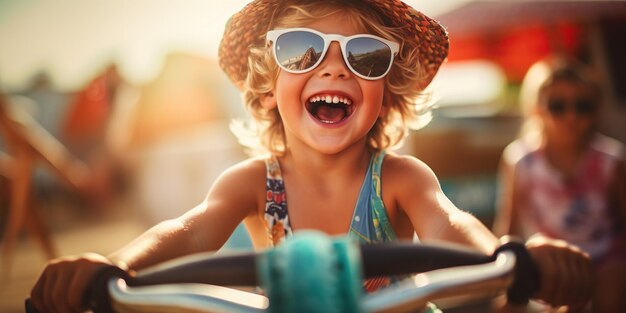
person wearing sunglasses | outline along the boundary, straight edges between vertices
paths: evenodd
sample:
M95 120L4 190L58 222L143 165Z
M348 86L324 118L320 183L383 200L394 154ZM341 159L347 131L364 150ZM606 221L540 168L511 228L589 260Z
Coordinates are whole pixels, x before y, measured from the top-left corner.
M415 233L423 240L443 240L467 245L491 255L501 242L477 219L450 202L442 191L436 177L427 165L413 157L394 154L390 149L402 143L407 131L425 125L430 119L430 98L426 89L447 56L449 42L445 29L435 21L401 1L375 0L279 1L255 0L230 18L219 49L219 62L226 74L242 92L244 103L252 117L251 123L235 123L232 128L249 150L263 152L226 170L217 180L202 203L180 217L158 224L127 246L107 257L89 255L53 261L47 266L31 293L33 305L42 310L48 307L65 312L81 310L80 295L94 269L103 264L117 264L130 272L176 257L196 252L218 250L242 219L256 249L272 248L301 230L314 229L331 235L346 236L366 243L413 239ZM528 244L542 275L551 267L549 284L544 284L536 296L556 304L582 302L589 293L587 281L590 275L587 256L575 247L561 242L545 240ZM364 282L364 288L371 291L387 286L399 278L381 277Z
M533 65L528 72L522 84L520 102L526 116L520 137L509 145L503 153L501 172L501 199L494 232L501 234L509 233L529 237L539 233L575 244L590 255L595 271L594 295L592 302L593 312L622 312L626 306L626 244L624 230L626 223L626 193L625 144L597 132L598 117L601 101L600 86L592 69L578 61L558 56L552 56Z

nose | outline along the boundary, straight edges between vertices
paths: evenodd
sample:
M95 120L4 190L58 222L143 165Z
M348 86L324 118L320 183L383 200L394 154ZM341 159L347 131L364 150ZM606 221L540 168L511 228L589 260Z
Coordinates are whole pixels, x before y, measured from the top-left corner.
M327 52L319 67L318 74L323 77L334 78L340 78L344 79L349 78L351 74L347 66L344 61L339 43L337 42L332 42L329 47Z

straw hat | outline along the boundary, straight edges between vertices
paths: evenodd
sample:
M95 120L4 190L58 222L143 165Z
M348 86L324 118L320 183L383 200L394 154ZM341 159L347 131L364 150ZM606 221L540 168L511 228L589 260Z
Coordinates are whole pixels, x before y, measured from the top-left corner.
M241 89L248 72L247 66L249 49L255 46L262 46L264 42L264 35L269 30L271 20L276 10L288 3L298 2L298 0L293 1L277 0L253 0L240 11L234 14L227 23L218 53L220 66L233 82ZM360 2L364 5L370 6L381 14L388 25L399 28L405 40L412 40L417 42L421 62L427 74L425 81L421 83L419 87L426 87L431 81L442 63L447 57L449 44L447 31L437 22L399 0L344 0L348 2Z

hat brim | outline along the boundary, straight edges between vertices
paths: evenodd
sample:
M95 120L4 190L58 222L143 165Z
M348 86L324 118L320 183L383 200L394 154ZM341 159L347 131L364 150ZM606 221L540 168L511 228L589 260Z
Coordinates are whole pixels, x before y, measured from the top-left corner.
M399 0L362 0L363 5L367 5L379 12L390 26L399 29L403 36L404 40L416 42L421 65L425 73L424 81L420 82L417 87L424 88L431 82L441 65L447 58L449 46L448 34L444 27L434 20ZM220 66L227 75L239 88L243 88L243 83L248 73L248 55L251 47L264 45L263 35L267 32L274 13L279 6L284 5L284 1L268 0L254 0L248 4L240 11L234 14L227 23L219 48L218 54Z

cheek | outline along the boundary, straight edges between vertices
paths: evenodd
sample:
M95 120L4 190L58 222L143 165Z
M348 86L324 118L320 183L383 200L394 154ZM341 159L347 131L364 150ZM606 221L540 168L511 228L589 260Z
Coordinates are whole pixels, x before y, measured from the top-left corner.
M584 134L588 132L595 127L593 127L594 125L593 120L587 117L583 117L585 118L580 118L573 123L576 130L579 134Z
M364 91L375 97L380 101L382 101L385 96L385 84L384 80L380 79L380 80L368 82L368 83L364 85Z
M304 84L300 81L302 81L302 74L293 74L282 71L278 76L274 90L279 107L281 104L296 101L301 101L299 100Z
M593 125L589 119L578 118L574 119L563 119L553 118L545 121L544 120L545 130L548 135L557 136L561 138L568 138L572 139L579 138L583 136L593 129Z
M383 106L387 101L391 100L390 95L384 93L384 89L385 90L383 81L377 81L375 82L368 82L368 84L363 85L363 92L364 98L368 103L368 107L378 110L380 110L380 115L385 114L387 106Z

